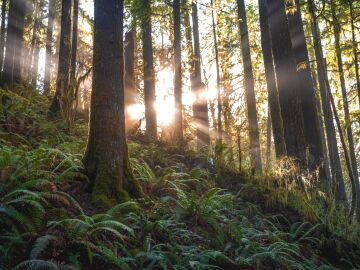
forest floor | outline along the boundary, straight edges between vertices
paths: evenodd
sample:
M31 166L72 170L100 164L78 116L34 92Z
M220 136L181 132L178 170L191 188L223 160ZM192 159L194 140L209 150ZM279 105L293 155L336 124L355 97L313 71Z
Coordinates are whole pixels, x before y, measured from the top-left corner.
M49 100L22 86L12 92L0 90L1 103L0 112L0 269L209 269L355 269L360 267L360 244L359 225L352 223L348 226L341 213L334 213L338 224L334 224L328 216L322 216L321 209L331 206L312 207L306 199L299 199L299 193L292 192L274 180L274 176L250 177L229 167L226 154L214 156L190 150L180 150L160 142L155 144L145 144L139 135L129 140L129 152L134 173L149 198L120 203L105 210L98 207L92 203L90 194L86 192L87 182L81 162L86 143L87 125L86 120L78 119L69 133L61 120L49 121L46 114Z

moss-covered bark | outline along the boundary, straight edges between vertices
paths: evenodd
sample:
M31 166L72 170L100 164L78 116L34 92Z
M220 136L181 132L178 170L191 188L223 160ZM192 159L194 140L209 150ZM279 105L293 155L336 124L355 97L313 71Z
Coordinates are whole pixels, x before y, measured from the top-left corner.
M124 93L123 76L124 72L123 55L123 43L122 39L123 31L123 1L107 0L100 0L95 2L94 39L93 74L93 89L91 99L90 130L87 148L84 159L85 170L90 180L93 201L104 207L109 207L119 201L125 201L132 197L137 197L142 196L142 190L139 184L133 176L129 159L125 135Z

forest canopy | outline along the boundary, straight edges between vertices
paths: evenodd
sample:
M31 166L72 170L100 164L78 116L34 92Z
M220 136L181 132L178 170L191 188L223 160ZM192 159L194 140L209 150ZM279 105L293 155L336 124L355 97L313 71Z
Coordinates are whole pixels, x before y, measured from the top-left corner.
M1 0L0 33L0 269L309 269L360 269L360 70L360 2L355 0L22 0Z

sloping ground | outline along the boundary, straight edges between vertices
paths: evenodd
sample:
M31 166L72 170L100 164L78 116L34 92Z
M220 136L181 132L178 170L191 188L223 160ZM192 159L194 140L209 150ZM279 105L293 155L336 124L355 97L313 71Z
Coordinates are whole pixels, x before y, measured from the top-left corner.
M0 163L0 269L248 269L352 269L360 266L359 248L355 241L332 232L322 223L309 223L297 211L271 203L274 193L259 179L252 179L226 171L217 172L206 155L189 151L181 153L174 149L161 145L147 145L130 141L129 146L134 172L150 199L122 203L103 211L91 203L90 196L86 192L86 178L80 161L86 139L86 124L78 120L69 135L64 132L61 121L49 122L46 118L47 100L26 89L16 89L17 94L4 91L0 92L2 103L0 114Z

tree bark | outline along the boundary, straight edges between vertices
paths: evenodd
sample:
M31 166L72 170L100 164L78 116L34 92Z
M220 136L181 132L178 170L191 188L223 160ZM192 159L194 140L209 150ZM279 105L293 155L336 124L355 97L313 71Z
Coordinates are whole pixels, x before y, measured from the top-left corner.
M15 83L21 83L21 60L23 45L23 37L26 11L27 9L27 0L11 0L9 6L8 23L6 43L6 51L4 63L4 68L2 74L2 86L6 85L10 86Z
M253 173L257 172L261 173L262 169L261 154L259 139L258 122L256 104L256 100L254 86L254 81L252 67L251 55L249 41L247 22L246 11L245 7L244 0L237 0L238 8L239 26L240 30L241 44L242 57L243 61L244 73L244 82L245 94L247 105L247 112L249 128L250 152L251 165L251 169Z
M309 13L311 17L311 24L314 48L315 52L316 61L318 78L321 98L322 108L324 116L325 127L327 138L332 179L334 194L336 200L342 202L346 202L346 196L344 183L342 170L340 161L340 157L338 148L335 128L333 120L333 113L331 107L330 98L328 93L331 92L327 88L328 83L327 80L327 75L326 71L324 67L320 33L318 26L314 9L314 5L312 0L308 0L308 5Z
M78 22L79 4L78 0L73 0L73 12L72 31L72 36L71 55L71 62L70 79L70 83L74 85L76 84L76 72L77 54L78 34Z
M305 137L309 155L307 160L312 171L318 169L320 170L320 179L325 182L324 158L320 128L318 120L318 113L316 107L316 96L311 73L310 65L302 19L299 0L296 0L296 12L288 14L289 26L291 39L296 62L296 67L301 97L302 113L303 113Z
M217 140L221 141L222 139L222 107L221 86L221 81L220 77L218 49L217 36L216 24L215 19L213 3L213 0L211 0L212 12L211 10L212 18L212 23L213 37L214 47L215 57L217 85Z
M144 79L145 112L146 130L146 135L149 140L157 140L157 118L155 106L156 97L155 88L155 73L154 69L152 37L151 16L151 3L147 0L143 0L142 7L142 11L143 13L141 17L142 21L142 28L143 50Z
M286 155L286 146L284 136L284 131L279 100L278 92L276 84L275 72L274 68L272 51L271 46L271 38L269 30L267 8L266 0L259 0L259 13L260 19L261 41L262 52L264 61L266 81L267 83L268 98L269 104L270 116L272 124L272 128L274 140L275 148L276 155L278 158Z
M69 78L71 55L71 16L70 18L71 10L71 0L62 0L61 22L60 43L59 53L58 70L56 87L56 91L49 110L49 115L55 115L59 113L61 109L60 105L62 97L62 93L68 90L69 82Z
M302 165L306 164L306 156L305 152L306 148L304 136L304 127L299 90L297 86L298 84L298 79L296 73L296 67L295 58L292 49L292 45L289 32L287 19L285 11L284 0L267 0L268 7L269 23L272 40L272 45L279 96L284 129L284 134L286 145L287 155L296 158Z
M53 34L53 30L56 5L56 0L49 0L48 9L48 21L46 39L46 49L45 64L44 85L44 94L48 93L50 89L51 77L51 68L52 54Z
M123 0L96 0L94 3L94 44L93 67L93 87L91 100L90 127L88 143L84 159L85 168L91 184L93 200L103 206L110 207L118 201L128 200L130 195L132 197L139 197L142 193L141 188L133 176L129 160L125 132L124 96L123 73L124 75L123 50Z
M180 5L180 0L174 0L173 5L174 34L174 90L175 104L174 127L174 139L175 143L182 143L184 138L183 139L182 108L182 79L181 56L181 28Z
M356 81L356 85L359 103L359 107L360 105L360 79L359 64L359 60L357 48L357 43L355 31L355 17L353 5L353 0L349 0L350 16L351 27L352 37L352 46L354 58L354 64Z
M125 91L125 125L126 131L131 131L137 119L132 119L127 109L132 105L136 104L137 100L137 96L135 84L135 38L136 34L135 31L135 27L131 27L133 28L125 34L124 54L125 60L124 59L125 65L124 83Z
M343 101L344 113L345 118L347 139L348 141L351 164L353 176L355 178L355 182L357 195L357 199L356 206L358 209L358 216L360 220L360 194L359 175L357 166L357 162L355 152L354 142L351 124L349 106L345 81L341 50L340 43L340 30L341 32L340 25L336 13L336 8L334 3L330 2L331 11L333 22L333 26L335 42L335 46L339 77L340 77L340 82Z
M192 4L192 18L193 28L194 50L193 62L194 70L194 83L195 101L193 105L194 117L195 122L196 126L197 148L200 149L205 146L209 146L210 142L209 126L208 105L206 94L206 86L202 83L201 72L201 57L199 35L198 16L198 12L197 5L194 1Z
M6 33L5 22L6 24L6 8L7 0L2 0L1 14L1 18L0 37L0 74L3 66L4 56L5 35Z

